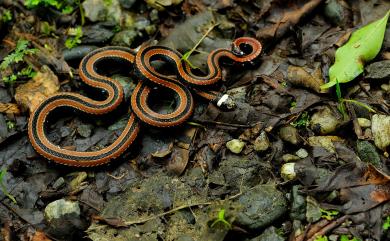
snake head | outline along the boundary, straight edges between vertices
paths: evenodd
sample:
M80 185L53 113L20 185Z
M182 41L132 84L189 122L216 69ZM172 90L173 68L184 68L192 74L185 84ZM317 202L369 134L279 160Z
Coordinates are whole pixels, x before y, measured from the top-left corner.
M237 56L244 56L245 54L240 48L239 46L233 43L232 42L231 50L232 48L232 53Z
M226 111L230 111L235 109L236 108L236 104L234 100L230 95L226 94L223 94L218 100L217 98L216 104L219 108Z

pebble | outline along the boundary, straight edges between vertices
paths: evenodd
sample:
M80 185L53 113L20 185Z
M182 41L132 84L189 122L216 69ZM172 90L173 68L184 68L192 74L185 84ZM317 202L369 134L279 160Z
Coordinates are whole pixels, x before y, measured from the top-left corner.
M70 237L75 230L81 229L82 223L80 219L80 208L78 202L70 201L64 199L60 199L52 202L48 204L45 208L44 212L44 216L49 228L49 233L56 237Z
M250 241L283 241L286 239L280 235L275 227L271 226L272 227L267 228L262 234L254 238L249 240Z
M226 143L226 147L232 152L236 154L242 153L241 152L243 149L245 145L246 144L242 141L238 139L235 139L231 140Z
M282 165L281 170L281 177L286 181L294 180L295 179L297 175L295 171L295 163L291 162L290 163L286 163Z
M235 222L240 226L245 227L251 229L258 229L266 226L272 223L283 215L287 212L287 202L285 198L283 193L276 189L274 185L267 184L269 185L259 185L249 190L238 198L237 203L243 207L241 211L237 215Z
M369 119L363 118L357 118L357 121L360 127L365 128L367 128L371 126L371 121Z
M328 134L335 131L341 122L340 120L336 118L335 114L333 113L329 107L325 107L313 114L310 121L310 126L313 131L319 134L323 135Z
M270 146L270 142L265 131L262 131L259 136L255 139L254 144L254 150L258 152L262 152L267 150Z
M380 61L372 63L365 68L367 74L365 77L369 79L379 79L377 80L388 79L390 76L390 60L382 60L384 61Z
M279 131L279 135L282 140L290 143L294 145L296 145L298 144L300 139L299 138L298 130L294 127L290 125L286 125L288 126L281 127Z
M285 162L292 162L300 160L300 157L292 154L285 154L282 156L282 160Z
M390 116L377 114L372 115L372 122L371 129L375 144L379 149L383 150L387 149L385 148L390 145Z
M309 155L307 151L305 149L301 148L295 153L298 157L299 157L303 159L304 158L305 158Z

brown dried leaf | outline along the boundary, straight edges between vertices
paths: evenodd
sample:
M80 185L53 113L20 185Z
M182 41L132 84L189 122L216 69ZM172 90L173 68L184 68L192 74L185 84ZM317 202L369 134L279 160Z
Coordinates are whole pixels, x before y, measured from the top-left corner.
M40 102L41 102L49 96L55 93L59 90L60 86L58 78L47 66L43 66L40 72L29 81L27 83L19 85L16 89L15 98L16 101L22 108L27 109L31 112L37 107Z

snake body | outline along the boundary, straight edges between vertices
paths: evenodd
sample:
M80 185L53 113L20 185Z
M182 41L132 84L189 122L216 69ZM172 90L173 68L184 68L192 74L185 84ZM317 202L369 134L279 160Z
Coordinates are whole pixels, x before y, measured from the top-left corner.
M39 104L30 117L28 125L28 132L31 143L35 150L46 158L60 164L79 167L88 167L101 165L109 162L121 155L134 141L140 129L140 120L150 125L158 127L169 127L181 124L191 116L194 108L194 103L190 88L207 87L215 84L223 78L220 63L221 58L227 58L235 62L243 63L252 61L260 55L262 46L255 38L243 37L235 40L232 45L232 49L217 49L210 53L207 60L208 73L204 76L198 76L193 73L191 68L182 58L181 54L175 50L162 46L144 46L136 53L131 49L123 47L104 47L93 51L84 57L80 64L79 75L84 83L94 88L100 89L106 93L106 99L98 101L76 93L64 92L52 95ZM110 145L100 150L83 152L64 149L52 143L45 133L45 125L48 115L57 108L68 107L79 110L88 114L99 115L108 113L115 109L123 102L124 94L122 86L115 80L102 75L98 71L99 64L113 60L133 65L136 76L140 78L131 96L131 107L128 113L128 121L120 136ZM149 105L151 88L154 84L172 91L178 96L177 106L171 113L163 114L154 111ZM153 60L162 60L168 63L176 72L176 78L159 73L152 65ZM215 92L196 90L198 94L219 104L227 97L222 97Z

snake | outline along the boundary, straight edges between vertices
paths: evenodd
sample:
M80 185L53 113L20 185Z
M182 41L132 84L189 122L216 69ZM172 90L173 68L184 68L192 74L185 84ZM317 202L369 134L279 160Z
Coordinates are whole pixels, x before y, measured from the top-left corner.
M241 37L234 40L231 48L221 48L211 51L207 58L207 74L200 75L194 72L189 63L183 60L182 56L178 51L168 47L155 45L142 45L138 51L126 47L114 46L102 47L91 52L82 59L79 66L79 75L82 82L87 85L104 93L106 98L102 100L95 100L81 94L70 92L60 92L52 95L43 100L31 113L28 124L28 136L34 149L45 158L58 164L77 167L91 167L106 164L120 156L135 140L141 128L142 123L157 127L172 127L182 124L192 115L194 108L194 101L191 91L209 100L222 108L231 108L232 106L228 100L230 96L208 89L214 86L222 79L221 59L245 64L253 62L261 54L262 46L258 40L250 37ZM65 149L50 141L45 130L49 114L55 110L64 107L74 109L92 115L101 115L109 113L118 108L124 101L125 97L123 88L119 82L102 74L99 68L107 62L122 63L131 65L133 69L128 71L139 79L131 95L130 106L126 116L127 121L123 130L113 143L99 150L89 151L81 151ZM150 106L150 98L155 86L174 92L177 103L173 111L166 113L159 113ZM157 60L162 61L175 73L168 75L163 73L151 63Z

